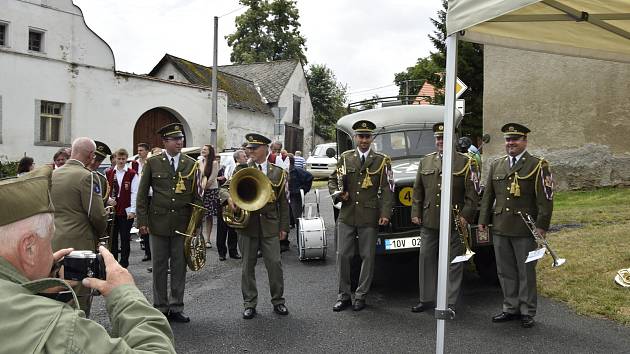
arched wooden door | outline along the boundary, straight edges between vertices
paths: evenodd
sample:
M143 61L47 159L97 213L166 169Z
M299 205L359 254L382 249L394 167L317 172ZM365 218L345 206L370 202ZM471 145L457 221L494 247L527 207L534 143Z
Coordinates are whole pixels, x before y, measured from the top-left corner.
M142 142L147 143L153 148L154 146L162 147L162 141L160 136L156 132L162 127L171 123L181 123L172 113L165 109L161 108L154 108L142 114L136 123L134 130L134 144L133 146L134 154L137 153L137 144ZM186 143L186 140L184 140L184 147Z

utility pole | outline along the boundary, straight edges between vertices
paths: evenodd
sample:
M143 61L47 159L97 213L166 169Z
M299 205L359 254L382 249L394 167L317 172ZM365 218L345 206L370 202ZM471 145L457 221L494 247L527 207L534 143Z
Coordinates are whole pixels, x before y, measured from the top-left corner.
M218 47L218 17L214 15L214 38L213 59L212 82L212 95L211 138L211 143L216 150L218 148L217 144L218 138L218 115L217 111L218 95L218 88L217 79L218 71L217 67Z

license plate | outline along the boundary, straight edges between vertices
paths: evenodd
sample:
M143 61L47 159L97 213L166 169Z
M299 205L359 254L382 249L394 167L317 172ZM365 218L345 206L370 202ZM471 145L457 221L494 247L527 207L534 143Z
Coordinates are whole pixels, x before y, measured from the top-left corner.
M420 247L421 239L420 235L415 237L412 237L392 239L385 239L385 249L388 250L404 249L411 248L416 248Z

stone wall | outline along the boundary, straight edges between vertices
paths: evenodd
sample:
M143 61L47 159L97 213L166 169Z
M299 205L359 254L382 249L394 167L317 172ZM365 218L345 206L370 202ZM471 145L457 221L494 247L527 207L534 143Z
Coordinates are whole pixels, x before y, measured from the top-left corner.
M533 131L529 135L529 151L536 155L541 155L551 162L558 190L586 188L602 186L630 185L630 84L630 65L619 63L523 51L486 45L484 53L484 132L491 135L492 141L484 147L484 162L505 154L503 139L500 127L507 122L519 122L529 127Z

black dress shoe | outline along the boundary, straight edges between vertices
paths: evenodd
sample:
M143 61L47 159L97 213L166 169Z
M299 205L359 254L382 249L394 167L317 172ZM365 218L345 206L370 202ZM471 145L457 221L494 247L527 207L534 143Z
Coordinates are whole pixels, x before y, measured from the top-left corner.
M174 322L182 323L186 323L190 322L190 318L182 314L182 312L169 312L168 319Z
M233 259L240 259L242 258L238 253L236 254L230 254L230 256L229 257Z
M148 267L147 270L149 273L152 273L153 270L152 267Z
M333 309L333 311L337 312L342 311L351 305L351 301L349 300L339 300L334 304Z
M521 318L521 324L523 328L530 328L534 326L535 322L533 316L527 315L522 315Z
M146 255L142 258L142 262L150 261L151 259L151 257L147 255Z
M432 308L426 303L420 302L416 305L411 307L411 312L417 313L427 311L425 310L429 310Z
M220 256L219 257L220 262L221 261L225 261L226 259L226 257L222 255Z
M243 311L243 315L242 315L244 319L251 319L255 317L256 313L256 310L257 309L249 307L251 308L247 308Z
M263 251L259 250L257 252L257 258L261 258L262 256L262 252Z
M287 308L284 304L277 304L279 305L274 305L273 310L276 313L280 315L288 315L289 312Z
M519 316L520 315L503 312L493 317L492 318L492 322L493 322L497 323L510 321L515 320L519 318Z
M365 300L360 299L356 299L353 306L353 311L360 311L366 307L366 305Z

